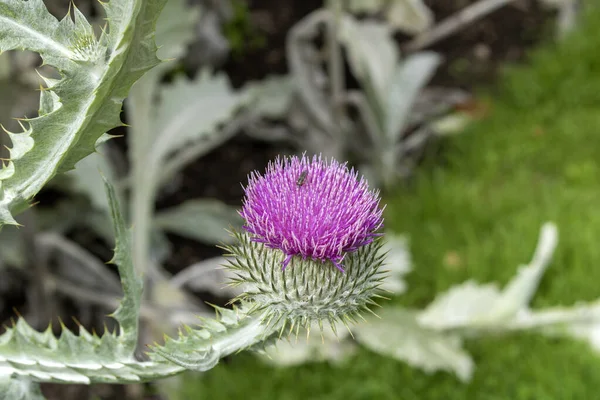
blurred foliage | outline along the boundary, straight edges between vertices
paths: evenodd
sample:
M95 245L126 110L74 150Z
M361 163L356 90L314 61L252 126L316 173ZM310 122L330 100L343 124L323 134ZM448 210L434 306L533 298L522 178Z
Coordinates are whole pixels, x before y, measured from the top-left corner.
M560 231L560 245L534 299L533 307L595 300L600 292L600 269L595 267L600 255L600 215L596 212L599 195L600 167L597 156L600 143L600 16L599 10L589 13L579 28L558 44L548 45L532 54L527 66L511 67L492 96L490 117L472 126L463 135L445 139L441 146L442 155L427 161L410 184L388 197L386 221L389 228L409 235L414 268L408 276L408 291L393 301L419 308L432 301L436 294L467 279L504 284L515 274L517 265L531 256L539 227L545 220L555 221ZM477 365L472 383L466 386L448 374L427 375L404 364L361 350L342 368L322 363L290 368L273 369L248 356L239 357L201 377L188 376L180 393L180 399L227 399L238 395L250 399L466 399L555 399L594 398L600 379L600 359L583 343L522 334L516 336L480 339L466 344Z
M243 57L245 53L264 48L267 43L266 37L254 24L252 20L247 2L243 0L232 0L231 3L233 10L233 16L231 20L223 26L224 34L229 43L232 56L237 59Z

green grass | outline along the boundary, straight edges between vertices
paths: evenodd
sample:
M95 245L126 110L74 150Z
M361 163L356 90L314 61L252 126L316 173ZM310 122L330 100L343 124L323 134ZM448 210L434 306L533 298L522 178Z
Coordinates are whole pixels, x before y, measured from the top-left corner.
M467 279L505 283L514 275L519 264L530 261L542 223L554 220L561 234L558 249L533 302L534 307L568 305L581 300L589 301L600 297L600 12L595 12L579 30L560 45L548 46L532 55L527 65L508 72L493 95L491 117L473 126L464 135L445 140L442 164L439 159L424 166L410 186L388 195L386 220L388 228L409 234L415 269L409 277L408 293L393 301L412 306L425 306L439 292ZM362 350L343 367L316 364L284 369L269 368L249 355L238 356L201 376L189 375L180 394L181 399L361 399L516 399L596 399L600 380L600 356L593 355L585 344L569 340L553 340L539 336L523 334L509 337L487 338L469 342L467 346L477 365L473 381L466 386L447 373L429 375L400 363Z
M600 381L599 369L590 367L598 364L595 356L587 353L585 345L578 343L557 342L531 335L501 339L486 339L477 341L468 346L478 365L472 384L461 384L450 374L440 373L428 375L396 361L373 354L363 350L350 360L345 367L335 367L322 363L283 369L274 369L261 364L249 355L240 355L229 365L221 364L204 375L188 374L183 390L173 400L228 400L232 399L277 400L458 400L470 399L489 400L595 399Z

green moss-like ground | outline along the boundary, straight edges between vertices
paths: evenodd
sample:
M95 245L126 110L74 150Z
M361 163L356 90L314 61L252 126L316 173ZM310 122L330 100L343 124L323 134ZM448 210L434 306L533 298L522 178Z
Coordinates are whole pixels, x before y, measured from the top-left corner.
M596 356L588 353L586 346L580 343L555 342L538 336L528 335L512 338L480 340L468 346L478 366L471 384L461 384L451 375L444 373L428 375L399 362L363 350L350 361L346 367L333 367L324 363L277 369L263 365L250 355L239 355L231 364L218 366L204 375L189 374L184 389L175 400L251 399L256 400L453 400L477 399L488 400L596 399L600 378Z
M542 224L552 220L558 225L560 236L557 252L534 300L534 306L570 305L579 300L592 300L600 297L600 14L596 11L579 30L560 45L547 47L533 54L528 64L507 74L492 102L491 116L470 128L465 134L447 140L444 147L445 165L426 165L409 188L403 188L387 198L386 226L396 231L409 233L415 268L409 278L409 292L395 301L412 306L423 306L432 300L435 294L469 278L504 283L514 275L519 264L529 262ZM567 340L554 340L534 335L519 335L505 338L488 338L471 342L467 346L477 365L473 381L466 386L447 373L429 375L395 361L362 350L345 366L340 368L319 364L283 369L270 368L248 355L241 355L201 376L188 375L180 399L329 399L357 400L362 399L515 399L597 399L600 385L600 356L593 355L585 344Z

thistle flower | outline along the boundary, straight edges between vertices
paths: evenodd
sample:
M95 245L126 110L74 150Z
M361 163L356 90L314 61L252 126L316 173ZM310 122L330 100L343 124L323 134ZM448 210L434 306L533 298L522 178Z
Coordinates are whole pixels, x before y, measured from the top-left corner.
M286 256L283 262L284 270L294 255L324 262L328 260L343 272L342 262L346 254L372 242L378 229L383 226L382 211L378 206L379 202L378 193L369 191L367 183L364 178L359 180L356 172L333 160L329 164L316 156L310 161L305 157L293 157L283 160L279 159L269 165L264 176L254 173L250 176L243 208L240 213L246 222L244 229L251 234L254 241L259 242L270 248L281 250Z
M289 325L290 329L310 326L314 322L328 321L333 328L338 320L346 324L371 304L375 304L376 291L383 277L379 269L384 262L379 237L383 221L378 192L369 189L366 180L359 177L357 172L334 160L327 162L320 157L306 158L293 156L270 163L264 176L255 172L250 175L240 216L246 221L242 231L233 233L237 243L226 248L229 252L229 266L236 274L233 284L242 286L244 292L236 299L250 304L254 311L261 311L267 322L280 325L282 330Z

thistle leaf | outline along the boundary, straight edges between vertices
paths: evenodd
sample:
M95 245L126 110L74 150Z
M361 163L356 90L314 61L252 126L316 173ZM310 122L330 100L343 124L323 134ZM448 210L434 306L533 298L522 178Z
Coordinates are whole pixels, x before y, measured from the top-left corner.
M462 340L460 336L431 329L419 324L416 312L398 307L386 307L377 311L381 318L367 316L367 323L357 324L352 330L354 336L359 343L377 353L403 361L428 373L442 370L454 372L464 383L471 379L474 367L474 363L470 356L462 347Z
M385 24L371 21L360 22L352 17L348 16L341 20L340 39L348 52L348 59L351 70L360 82L370 100L371 106L378 120L380 129L385 130L384 123L386 108L386 100L394 74L399 62L400 55L396 45L393 40L391 28ZM372 43L379 43L374 47Z
M120 328L120 337L124 345L120 354L123 357L132 357L137 344L140 306L143 287L143 278L137 273L133 264L132 255L131 235L125 224L114 188L106 179L104 182L108 197L115 235L115 247L113 259L109 262L117 265L123 290L124 296L118 308L112 315L118 321Z
M28 378L35 381L88 384L98 382L119 383L144 381L171 375L182 371L180 367L164 362L139 362L134 357L138 334L139 309L142 291L142 280L134 269L131 257L131 248L129 232L125 225L113 187L105 180L115 233L115 253L112 262L117 264L123 288L124 296L117 310L113 314L119 325L119 332L106 332L100 337L89 332L80 325L79 336L64 328L59 338L55 337L50 327L45 332L38 332L31 327L21 318L0 337L0 382L11 377Z
M174 233L208 244L221 243L232 243L232 237L223 229L228 227L241 228L243 220L242 220L234 207L227 205L215 199L194 199L177 206L161 211L156 215L155 224L162 229Z
M433 52L421 52L409 56L400 64L396 67L391 80L387 82L385 95L385 131L388 138L388 143L396 143L400 138L408 121L409 113L420 92L430 80L438 66L442 62L441 56Z
M283 119L289 111L292 104L295 89L293 78L287 75L277 76L273 75L268 77L261 81L247 83L243 90L247 91L250 101L246 108L253 114L261 117L273 119Z
M432 12L425 4L422 0L395 0L390 7L386 15L387 22L395 28L402 31L410 35L420 33L430 28L434 21L434 17Z
M201 319L202 324L197 330L188 326L184 326L185 334L181 330L177 339L166 337L164 345L156 345L152 347L153 353L148 354L152 360L158 362L167 360L187 369L199 371L205 371L214 367L222 357L268 343L278 329L277 325L264 325L261 317L252 316L247 313L245 306L231 310L214 306L217 313L217 319Z
M194 27L201 14L201 9L196 6L189 6L185 0L170 0L165 6L158 20L156 27L156 41L159 48L157 54L163 60L179 58L185 54L186 46L195 39ZM163 63L163 65L168 65L168 63Z
M132 383L151 380L172 375L181 372L182 368L169 363L145 362L138 362L131 356L120 356L129 352L127 336L109 332L99 337L80 326L78 335L64 328L59 338L54 336L50 328L43 332L37 332L21 318L0 337L0 381L16 377L27 378L33 381L44 382L88 384L93 383Z
M550 261L558 241L558 232L556 226L551 223L547 223L542 226L538 243L533 258L529 264L520 267L518 272L502 291L495 283L479 284L473 281L468 281L451 288L446 292L439 295L418 317L420 323L432 329L485 328L499 329L509 323L513 323L523 316L529 313L529 304Z
M129 120L134 123L130 138L132 164L141 166L145 180L143 186L154 187L169 181L186 164L207 153L233 136L236 131L232 130L228 132L218 129L219 125L230 119L239 108L248 101L249 97L245 92L239 94L234 92L226 76L222 74L212 76L208 70L202 70L193 81L178 75L171 84L157 88L158 77L154 71L134 86L132 93L128 100ZM161 101L155 105L151 101L157 94Z
M202 70L192 82L181 76L175 79L172 84L163 86L160 92L161 101L160 107L155 113L156 119L153 124L155 128L154 135L155 140L151 152L157 162L171 153L178 151L193 142L203 141L207 151L222 143L220 136L216 130L218 124L225 122L244 103L245 95L234 93L226 76L218 73L214 78L208 70Z
M392 232L386 232L383 250L387 255L385 268L389 271L386 277L381 284L380 289L394 295L398 295L404 293L407 287L404 277L412 271L412 262L407 238Z
M156 135L153 133L156 110L154 106L155 100L158 96L158 87L165 72L173 67L176 60L184 55L186 47L194 38L194 26L197 22L200 12L199 8L187 5L185 0L170 0L166 5L156 25L156 42L159 47L157 54L166 61L154 68L134 85L127 100L128 121L132 124L128 131L129 155L133 170L138 163L146 168L149 148Z
M266 347L264 352L260 356L264 362L272 365L283 366L292 366L299 365L310 362L318 362L327 361L333 364L341 364L348 360L358 349L356 342L350 339L350 331L345 328L342 323L338 322L335 329L326 324L321 327L317 323L313 323L310 330L301 329L298 337L291 335L286 340L282 340L271 346Z
M414 34L419 33L429 28L433 22L433 12L426 6L422 0L348 0L348 7L349 11L357 14L364 13L374 14L383 10L382 15L384 15L390 25L394 28L409 34Z
M23 120L23 133L8 133L12 143L9 162L0 172L0 227L5 224L16 224L13 215L27 207L29 202L54 175L73 169L76 162L95 151L95 145L109 138L103 133L122 124L119 117L123 100L127 95L132 84L148 70L159 63L154 42L154 25L166 0L112 0L102 4L107 16L108 26L98 38L94 33L92 27L78 10L74 7L74 21L68 16L59 21L48 12L42 0L3 0L0 4L0 52L15 49L31 50L39 53L45 63L56 68L63 77L59 80L44 79L48 88L41 92L39 117Z

